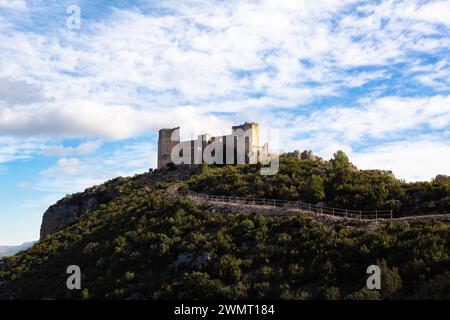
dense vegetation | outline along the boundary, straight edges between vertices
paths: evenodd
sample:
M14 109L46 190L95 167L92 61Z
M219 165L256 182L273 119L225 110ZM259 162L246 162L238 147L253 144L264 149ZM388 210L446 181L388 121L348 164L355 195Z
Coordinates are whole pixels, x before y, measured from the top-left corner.
M208 207L196 205L186 198L170 199L164 197L165 190L173 181L144 185L135 178L122 179L109 182L108 186L121 191L94 212L83 216L75 223L47 237L26 251L0 261L0 299L46 298L121 299L216 298L238 299L249 298L312 299L339 299L450 298L450 229L442 222L392 223L373 231L338 224L326 225L302 215L291 217L252 215L245 213L223 215L211 213ZM400 210L418 209L427 201L440 201L449 195L447 180L418 184L407 184L396 180L390 175L375 171L354 171L344 159L324 163L285 158L281 162L281 173L271 177L257 176L255 166L228 167L204 167L200 173L191 176L186 185L205 192L325 201L353 207L360 205L367 207L389 205L391 201L399 201ZM73 264L81 266L83 290L68 291L66 287L66 267ZM365 290L367 276L366 267L376 263L382 268L382 291ZM409 197L421 199L415 202Z
M279 174L269 176L259 175L259 166L242 166L204 167L201 174L192 176L189 182L189 188L196 191L212 194L223 195L248 196L279 199L300 200L314 203L323 202L332 207L360 210L392 210L399 215L405 214L450 212L450 178L443 176L430 182L406 183L396 179L391 172L376 170L358 170L353 167L344 153L339 150L331 161L317 161L299 160L294 157L287 156L281 158Z

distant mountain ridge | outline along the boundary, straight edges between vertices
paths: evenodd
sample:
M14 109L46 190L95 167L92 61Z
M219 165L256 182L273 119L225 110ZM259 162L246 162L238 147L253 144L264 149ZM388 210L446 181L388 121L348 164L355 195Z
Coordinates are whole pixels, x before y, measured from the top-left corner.
M30 242L26 242L22 244L15 246L8 246L0 245L0 258L4 256L10 256L15 254L19 252L27 249L31 247L37 241L34 241Z

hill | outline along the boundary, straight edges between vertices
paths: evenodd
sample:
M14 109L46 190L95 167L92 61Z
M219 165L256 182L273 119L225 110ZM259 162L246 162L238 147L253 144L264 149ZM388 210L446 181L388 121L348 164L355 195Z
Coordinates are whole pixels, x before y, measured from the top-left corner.
M449 213L450 183L448 177L441 177L431 182L407 183L397 180L390 172L357 170L341 152L330 161L301 160L293 156L281 157L279 174L272 176L259 176L257 165L249 165L218 167L202 166L192 170L184 167L158 170L128 178L118 178L61 200L46 212L40 241L28 250L0 260L0 299L136 299L201 298L251 299L268 298L297 299L374 299L449 298L450 257L449 252L450 230L445 221L381 221L373 228L339 222L325 223L306 213L291 215L270 215L262 213L232 212L225 214L208 205L174 193L173 189L192 190L208 194L261 197L300 200L344 208L366 210L385 209L394 210L395 216ZM382 291L366 290L366 267L372 264L378 264L382 271ZM68 265L79 265L82 271L82 290L70 291L65 287Z
M8 246L0 245L0 258L4 256L10 256L15 254L19 252L27 249L32 246L35 242L34 241L32 242L27 242L20 245L14 246Z

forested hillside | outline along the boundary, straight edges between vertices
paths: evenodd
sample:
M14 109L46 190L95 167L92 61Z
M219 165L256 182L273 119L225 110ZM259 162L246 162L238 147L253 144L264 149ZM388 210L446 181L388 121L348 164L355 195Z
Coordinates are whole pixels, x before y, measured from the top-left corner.
M330 161L319 161L301 160L291 156L282 156L280 160L280 172L274 175L264 176L259 174L259 166L244 166L204 167L202 173L191 177L188 183L191 190L210 194L260 197L278 199L300 200L311 203L324 202L327 206L359 210L393 209L397 216L417 213L450 212L450 177L442 175L429 182L406 183L396 179L392 172L379 170L358 170L350 163L348 158L343 152L339 150Z
M167 197L166 189L176 183L183 188L214 194L252 196L322 202L340 207L369 209L380 208L394 208L397 215L434 212L441 213L449 212L450 181L444 177L428 182L408 184L397 180L389 173L378 171L360 171L354 168L343 153L337 153L332 161L305 161L290 157L282 157L279 175L262 176L257 173L258 166L203 167L186 175L173 168L168 171L156 171L133 177L116 179L106 183L107 188L116 190L113 197L60 231L50 234L26 251L0 261L0 299L51 299L55 298L94 299L141 299L196 298L257 299L264 298L297 299L367 299L450 298L449 226L443 222L431 221L411 224L396 222L381 224L377 230L348 226L338 223L325 225L304 214L289 217L242 213L218 214L183 197ZM382 291L366 290L366 267L377 263L382 269ZM82 271L82 290L69 291L66 287L66 268L70 265L79 265ZM75 201L80 198L79 194L69 197ZM103 186L94 189L104 193Z

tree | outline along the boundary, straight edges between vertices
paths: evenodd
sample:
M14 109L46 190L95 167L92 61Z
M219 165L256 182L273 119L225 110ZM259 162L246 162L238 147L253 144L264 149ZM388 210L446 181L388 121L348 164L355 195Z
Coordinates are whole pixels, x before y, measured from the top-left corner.
M306 194L307 201L315 203L318 202L322 201L325 197L325 193L324 189L323 178L320 176L316 175L312 175L309 180L307 185L305 189L305 196Z
M333 158L331 161L335 169L339 169L341 168L343 169L348 167L350 163L348 156L342 151L340 150L333 154Z
M81 299L86 300L90 299L89 298L89 290L86 288L84 288L81 293Z
M380 264L382 285L381 286L381 296L385 299L394 299L398 298L398 294L402 287L402 280L398 272L398 268L394 267L389 269L385 260L381 260L383 261L377 263Z

